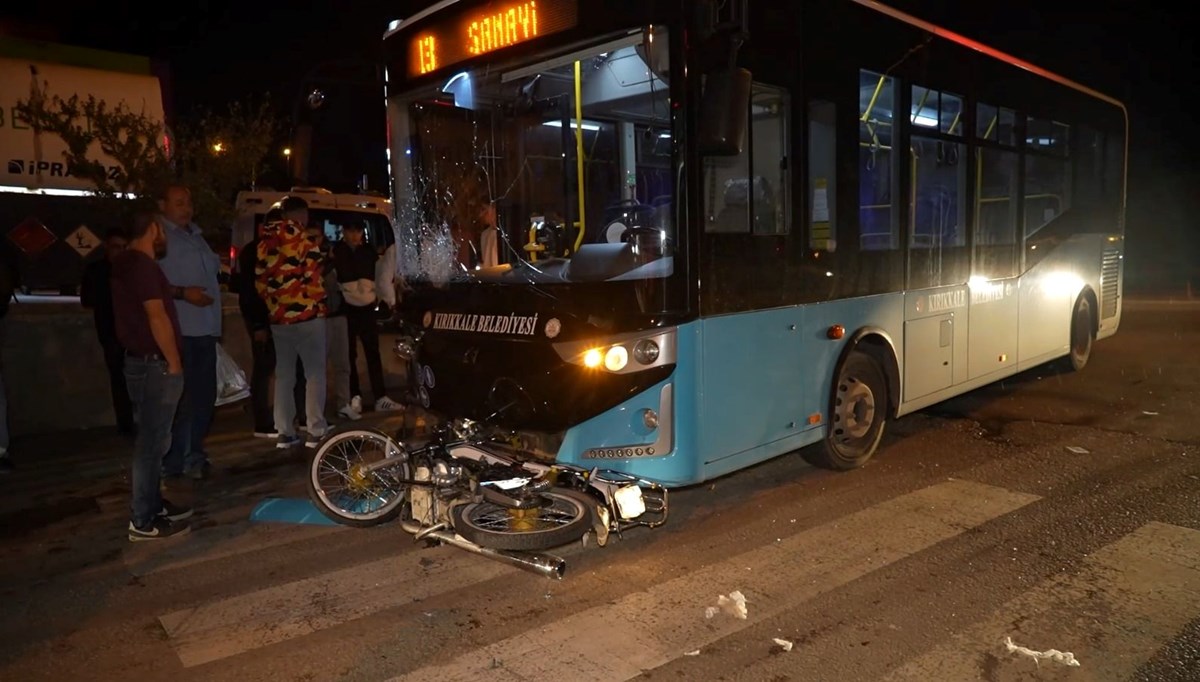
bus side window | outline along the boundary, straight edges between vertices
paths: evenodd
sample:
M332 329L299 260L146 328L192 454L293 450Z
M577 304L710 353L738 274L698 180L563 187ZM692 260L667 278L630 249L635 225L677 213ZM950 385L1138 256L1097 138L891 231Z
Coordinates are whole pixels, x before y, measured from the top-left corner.
M744 143L741 154L736 156L708 157L704 158L705 231L709 233L750 233L749 199L751 195L748 181L750 164L750 145Z
M836 114L836 106L833 102L817 100L809 103L808 178L809 209L808 214L808 245L811 250L831 252L836 249Z
M1015 115L1013 110L980 103L976 107L977 142L975 171L974 244L974 267L972 275L994 279L1017 275L1018 261L1017 233L1018 181L1018 156L1016 151L1014 133ZM999 144L999 148L985 142Z
M896 106L896 84L894 78L862 69L859 74L858 94L859 110L859 249L863 251L894 250L899 247L898 215L895 210L898 182L895 148L896 138L895 114Z
M787 128L790 112L787 90L762 84L754 84L751 99L752 104L750 133L752 150L751 160L754 196L752 206L753 234L780 235L789 233L789 149L790 141Z
M789 112L786 90L755 82L752 87L749 134L739 156L705 158L705 231L711 233L751 233L761 235L779 235L788 233L788 147L787 124Z

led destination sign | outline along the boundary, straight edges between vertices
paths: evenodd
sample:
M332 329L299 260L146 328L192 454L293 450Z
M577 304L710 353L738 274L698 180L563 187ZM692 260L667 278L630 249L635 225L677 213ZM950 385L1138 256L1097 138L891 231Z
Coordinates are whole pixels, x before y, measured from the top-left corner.
M522 2L492 2L470 10L449 16L417 33L409 41L409 76L420 76L481 55L576 27L578 17L577 0L529 0Z

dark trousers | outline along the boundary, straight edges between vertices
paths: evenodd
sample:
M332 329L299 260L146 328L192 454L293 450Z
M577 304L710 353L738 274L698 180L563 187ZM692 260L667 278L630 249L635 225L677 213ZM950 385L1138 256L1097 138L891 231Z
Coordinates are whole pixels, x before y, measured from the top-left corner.
M133 409L124 373L125 351L115 338L100 338L110 382L110 387L116 423L120 432L124 434L133 434L134 428Z
M252 336L252 352L251 399L255 433L275 433L274 415L270 392L276 364L276 358L273 340L269 337L263 342L255 341ZM298 363L296 388L293 393L298 406L304 406L305 385L302 369ZM304 417L303 408L299 407L300 417Z
M196 337L183 336L181 346L184 383L184 389L173 429L171 447L163 462L163 475L176 476L188 471L200 470L208 464L208 458L203 448L203 442L207 435L211 424L217 395L216 376L216 345L219 338L210 336Z
M374 401L385 396L385 389L379 345L379 332L374 308L347 305L345 306L347 321L349 342L351 395L361 395L357 364L358 344L361 340L365 357Z
M127 357L123 366L129 395L138 417L138 427L131 470L131 521L139 528L147 528L163 507L160 492L160 467L172 441L172 423L186 380L185 376L166 374L167 363L160 359Z

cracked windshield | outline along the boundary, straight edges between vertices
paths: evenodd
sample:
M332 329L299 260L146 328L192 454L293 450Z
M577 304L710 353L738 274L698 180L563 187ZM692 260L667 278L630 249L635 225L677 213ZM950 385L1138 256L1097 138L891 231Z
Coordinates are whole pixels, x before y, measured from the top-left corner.
M671 173L671 133L666 33L639 32L626 38L511 68L484 67L459 73L436 86L400 96L391 102L392 152L406 155L395 168L398 188L409 187L409 196L399 198L400 228L407 232L400 267L408 280L434 282L563 283L651 279L669 276L673 272L675 184Z

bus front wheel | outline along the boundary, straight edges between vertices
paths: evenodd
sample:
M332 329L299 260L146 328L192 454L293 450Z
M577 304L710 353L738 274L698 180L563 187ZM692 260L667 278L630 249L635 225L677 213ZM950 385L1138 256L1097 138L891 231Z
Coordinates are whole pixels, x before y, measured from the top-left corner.
M889 404L888 386L885 374L877 361L868 354L855 350L848 355L839 369L833 389L828 432L820 448L812 448L804 453L805 459L814 466L838 470L848 470L860 467L870 459L882 438Z

